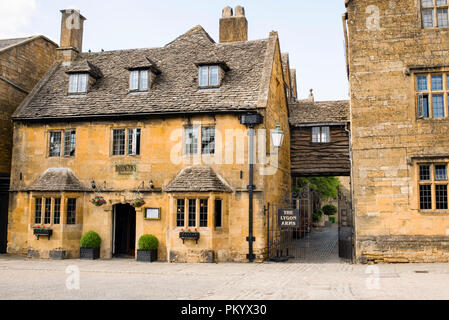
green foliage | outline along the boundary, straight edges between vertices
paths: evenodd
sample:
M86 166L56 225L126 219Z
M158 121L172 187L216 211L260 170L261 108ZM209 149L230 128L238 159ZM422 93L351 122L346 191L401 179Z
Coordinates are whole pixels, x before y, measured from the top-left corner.
M296 184L296 191L307 185L310 185L310 188L318 192L323 200L326 201L331 198L336 199L338 195L338 187L340 186L340 182L338 178L334 177L314 177L310 178L298 178Z
M336 214L338 209L337 208L337 207L331 204L327 204L329 205L324 206L322 209L325 215L330 216L331 216Z
M321 209L319 210L318 211L313 213L312 216L313 222L318 222L320 221L323 214L323 212Z
M329 220L330 222L335 224L336 222L336 218L334 217L329 217Z
M156 250L158 247L158 239L153 235L148 234L141 236L138 243L139 250Z
M93 231L89 231L82 236L81 241L81 247L84 248L100 248L101 243L101 239L99 235L95 232Z

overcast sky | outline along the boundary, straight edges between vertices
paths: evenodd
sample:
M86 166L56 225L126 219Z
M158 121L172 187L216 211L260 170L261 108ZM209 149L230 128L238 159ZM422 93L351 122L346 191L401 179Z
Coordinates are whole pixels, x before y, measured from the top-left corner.
M93 51L156 47L162 46L199 24L218 42L218 24L222 9L227 6L244 5L249 25L249 40L267 38L271 29L279 32L282 52L290 52L290 66L297 69L299 99L307 98L310 87L314 89L315 100L327 100L348 99L348 85L345 68L344 41L341 16L345 11L344 0L218 0L108 0L0 0L0 38L11 38L42 34L59 44L60 30L60 9L79 9L86 18L83 49Z

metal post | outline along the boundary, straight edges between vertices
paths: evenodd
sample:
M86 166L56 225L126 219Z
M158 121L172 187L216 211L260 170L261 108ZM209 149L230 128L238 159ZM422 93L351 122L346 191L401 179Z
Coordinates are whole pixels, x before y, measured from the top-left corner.
M249 252L247 258L250 262L254 262L255 256L253 252L253 244L255 241L253 234L253 192L255 188L253 180L254 168L254 138L255 134L254 125L250 124L249 126L249 130L248 134L249 138L249 183L248 187L249 197L249 234L247 238L249 245Z
M266 211L267 213L267 259L270 259L270 203L268 202Z

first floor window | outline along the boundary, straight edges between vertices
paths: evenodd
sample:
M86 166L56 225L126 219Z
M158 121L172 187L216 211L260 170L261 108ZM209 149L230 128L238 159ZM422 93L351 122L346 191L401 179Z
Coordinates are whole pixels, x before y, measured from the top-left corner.
M114 156L121 155L125 155L125 130L123 129L119 129L117 130L113 130L113 154Z
M330 128L328 127L312 127L312 142L315 143L326 143L330 142Z
M59 132L50 132L49 151L49 157L60 157L61 153L61 132L57 131Z
M416 89L418 109L418 118L444 118L448 116L447 110L449 98L449 73L441 73L439 74L426 74L416 75Z
M202 127L202 132L201 136L202 144L202 154L214 154L215 152L215 127Z
M76 199L70 198L72 199L67 199L67 223L68 225L72 225L76 224Z
M177 199L177 206L176 217L176 221L177 227L184 227L185 225L185 200L183 199Z
M123 156L127 151L127 155L136 156L140 155L141 149L141 129L137 128L131 129L114 129L112 132L112 156Z
M41 224L42 208L42 199L40 198L36 198L35 201L35 224Z
M196 227L196 199L189 199L188 204L188 227Z
M76 141L76 130L68 130L64 132L64 156L67 157L72 157L75 155Z
M51 222L51 198L45 198L45 202L44 219L44 224L50 224Z
M207 227L208 225L208 200L206 199L201 199L200 202L200 211L199 215L200 221L200 227Z
M141 133L141 129L129 129L128 132L128 155L140 155L140 147Z
M60 217L61 203L61 199L59 198L55 198L54 201L54 224L56 225L60 224Z
M185 130L185 153L186 155L190 155L197 154L198 152L198 128L196 127L187 127Z
M217 228L222 227L222 200L220 199L216 199L215 202L214 215L214 219L215 227Z
M421 210L448 210L448 187L447 164L423 164L419 166L418 174L419 176L419 205Z

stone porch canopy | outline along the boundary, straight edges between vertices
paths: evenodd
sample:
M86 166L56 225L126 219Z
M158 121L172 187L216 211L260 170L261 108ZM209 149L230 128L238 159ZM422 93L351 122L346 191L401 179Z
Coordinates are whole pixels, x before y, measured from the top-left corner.
M81 192L92 191L85 187L71 170L66 168L50 168L45 171L31 186L22 191L47 192Z
M185 192L210 192L231 193L232 189L226 181L209 167L187 167L182 170L163 190L168 193Z

